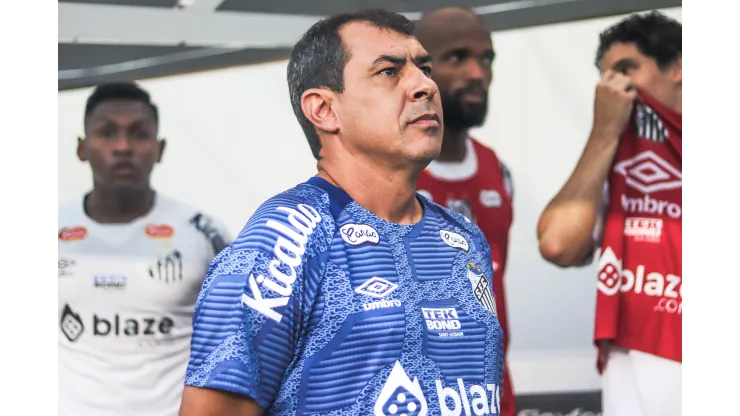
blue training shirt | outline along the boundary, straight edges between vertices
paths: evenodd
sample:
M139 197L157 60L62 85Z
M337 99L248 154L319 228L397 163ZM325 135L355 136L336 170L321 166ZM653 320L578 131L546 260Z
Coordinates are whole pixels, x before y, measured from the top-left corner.
M425 211L422 220L410 226L390 223L365 210L340 189L317 177L269 199L255 212L237 239L213 260L196 303L190 360L185 385L224 390L252 397L271 415L373 415L378 416L499 415L503 359L502 331L497 318L492 288L493 274L490 248L481 231L468 220L420 196Z

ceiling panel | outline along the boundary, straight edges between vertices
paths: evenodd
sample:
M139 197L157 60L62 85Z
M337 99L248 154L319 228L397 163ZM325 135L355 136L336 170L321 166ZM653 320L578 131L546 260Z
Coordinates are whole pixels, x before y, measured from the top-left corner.
M200 49L202 48L180 46L162 46L114 45L106 44L102 45L94 44L58 44L58 70L64 70L88 68L125 62L166 55Z
M327 16L340 13L372 8L382 8L402 13L411 12L421 12L447 5L456 5L466 7L471 7L509 2L512 0L460 0L456 1L442 0L335 0L313 1L287 0L256 1L234 0L224 0L217 9L223 11L258 12L284 14L300 14L320 16Z
M156 46L76 44L60 44L58 50L59 90L91 86L103 82L126 79L139 79L232 66L251 64L286 58L290 55L290 48L250 49L221 49L178 46ZM424 11L444 5L460 4L469 7L504 3L524 5L528 7L510 9L481 15L494 32L539 25L565 22L660 8L681 6L681 0L534 0L510 1L473 0L463 1L428 0L329 0L321 1L287 0L249 1L225 0L220 10L258 11L275 13L288 10L292 13L318 16L373 7L382 7L402 12ZM175 0L122 0L128 3L161 8L166 3L171 5ZM96 0L97 3L115 3L112 1ZM539 2L539 6L531 7Z
M87 87L106 82L125 80L134 80L200 71L286 59L290 54L291 50L282 48L274 49L252 49L230 50L207 48L165 47L110 45L69 45L59 44L59 70L68 69L75 69L96 67L123 62L127 62L156 57L164 57L191 52L206 51L215 51L216 53L204 58L182 60L149 65L134 69L117 71L113 73L92 74L58 79L58 91Z
M150 7L171 8L175 6L178 0L57 0L61 3L74 3L91 4L114 5L138 6L145 7Z

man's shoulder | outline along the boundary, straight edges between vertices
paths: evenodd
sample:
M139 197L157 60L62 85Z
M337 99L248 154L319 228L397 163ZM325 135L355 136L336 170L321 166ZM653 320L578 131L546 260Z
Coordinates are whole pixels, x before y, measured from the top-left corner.
M326 249L329 241L335 230L335 221L331 213L328 195L322 189L303 183L273 196L261 204L249 219L238 236L232 244L231 251L257 250L277 253L279 247L290 249L301 257L315 255Z
M203 209L163 193L157 192L155 209L151 216L152 221L168 225L175 228L175 235L177 236L177 230L181 228L201 235L209 241L213 246L215 254L225 247L228 234L225 223L222 218L217 217Z
M427 199L429 203L428 208L432 210L432 216L438 216L442 221L441 228L451 228L451 231L463 234L481 241L478 247L488 246L484 234L480 228L463 215L431 201Z
M474 146L474 148L478 157L484 156L488 156L493 158L498 161L499 164L504 172L509 172L508 166L501 158L496 150L492 146L485 144L476 138L470 137L470 139Z
M496 151L491 147L472 137L469 138L474 145L478 158L482 160L486 164L485 159L492 159L496 161L500 167L503 183L510 197L513 198L514 192L513 180L511 171L507 163L501 159Z
M60 227L65 222L71 220L79 220L80 215L84 213L83 203L84 205L84 194L80 194L63 200L58 203L58 219Z

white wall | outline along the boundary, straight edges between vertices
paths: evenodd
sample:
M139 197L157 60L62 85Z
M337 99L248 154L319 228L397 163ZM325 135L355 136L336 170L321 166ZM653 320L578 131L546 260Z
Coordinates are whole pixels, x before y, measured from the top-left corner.
M591 339L595 296L594 267L563 271L548 264L538 255L535 228L540 212L570 174L588 135L594 86L598 76L593 63L599 32L620 19L615 17L493 33L497 56L494 83L490 93L491 110L486 125L473 133L476 137L493 146L512 169L516 191L514 224L512 229L507 280L512 336L512 369L518 393L590 389L598 389ZM162 164L154 172L154 184L158 189L223 218L235 236L261 201L315 174L315 162L289 105L284 61L145 81L141 85L150 91L161 112L161 134L170 141ZM65 199L86 191L91 186L90 169L75 158L76 137L82 134L84 102L91 89L59 92L59 198ZM670 16L681 21L681 8L663 10Z

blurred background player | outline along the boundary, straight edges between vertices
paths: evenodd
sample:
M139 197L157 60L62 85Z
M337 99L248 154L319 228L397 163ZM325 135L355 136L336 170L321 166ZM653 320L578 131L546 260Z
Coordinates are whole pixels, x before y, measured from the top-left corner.
M495 299L498 317L504 332L505 349L509 348L509 332L505 298L504 281L509 233L513 218L513 188L509 171L493 150L468 135L469 129L483 124L487 114L488 89L493 77L492 64L495 56L490 31L479 17L467 10L455 7L440 8L424 15L414 33L433 58L434 68L432 75L440 90L444 114L444 139L440 155L421 175L418 182L419 192L436 202L464 215L479 226L489 241L493 258ZM515 397L508 368L504 369L502 416L512 416L516 414Z
M492 265L489 247L480 229L457 214L416 195L417 176L439 154L442 143L441 104L436 84L430 78L430 56L413 36L413 24L404 17L381 9L334 16L314 24L294 47L287 71L292 106L318 163L318 175L268 200L256 211L238 238L214 260L196 307L192 351L181 412L182 416L282 414L286 415L423 415L499 415L502 360L502 331L496 317L491 283Z
M203 213L153 190L149 181L154 165L161 161L166 142L158 137L158 109L150 100L149 94L134 84L116 83L97 87L87 101L84 118L85 137L78 140L77 155L81 161L90 163L93 177L92 190L60 206L58 215L59 283L59 415L177 415L189 352L194 304L210 261L229 242L222 226Z
M682 345L682 230L681 226L682 186L682 24L657 12L633 15L601 33L596 62L602 76L596 88L592 131L582 155L571 176L542 214L538 228L541 254L550 262L565 267L590 263L595 247L600 248L595 334L594 339L599 349L599 370L602 374L604 416L656 416L681 415Z

